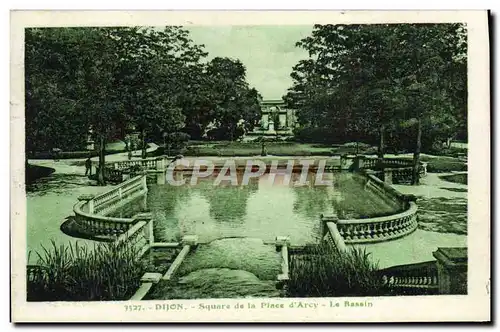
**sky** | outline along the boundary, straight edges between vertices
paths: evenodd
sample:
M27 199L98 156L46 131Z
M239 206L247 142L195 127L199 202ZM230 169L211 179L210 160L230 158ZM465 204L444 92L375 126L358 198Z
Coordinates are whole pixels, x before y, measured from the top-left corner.
M228 57L238 59L245 65L247 72L247 82L253 87L257 89L264 99L280 99L293 82L290 76L293 67L300 60L305 59L309 56L306 51L295 46L295 43L301 39L310 35L312 31L313 26L289 26L278 25L274 26L210 26L184 27L190 31L192 40L197 44L204 44L209 58L220 57Z

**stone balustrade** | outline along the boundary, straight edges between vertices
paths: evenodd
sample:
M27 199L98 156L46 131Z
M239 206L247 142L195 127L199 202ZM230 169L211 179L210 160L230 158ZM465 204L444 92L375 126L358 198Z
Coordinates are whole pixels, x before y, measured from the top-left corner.
M132 218L126 218L110 217L109 214L131 201L147 193L146 176L141 175L120 184L109 191L94 197L92 196L80 196L80 201L74 206L73 210L75 214L76 223L80 229L86 233L96 235L102 235L117 236L128 230L130 226L134 224L136 220Z
M417 227L417 205L413 202L409 202L409 207L406 211L393 215L381 217L360 219L342 220L338 220L337 227L339 232L346 244L350 244L376 242L386 241L392 239L398 238L413 232Z
M382 162L378 157L355 156L355 161L356 169L361 170L377 170L377 175L384 179L384 181L390 184L410 184L412 180L413 168L413 160L405 158L384 158ZM427 163L423 162L420 162L419 173L420 177L425 177L427 174Z
M393 291L397 294L403 293L416 295L433 294L438 294L439 284L438 270L436 265L436 261L429 261L420 263L403 265L391 267L377 271L378 276L382 279L383 286L387 289Z
M125 232L116 238L116 240L112 243L116 246L121 247L125 247L129 250L133 250L136 257L139 258L143 256L146 252L152 248L154 242L153 233L153 225L151 213L142 213L137 215L133 218L134 224Z
M343 253L348 251L348 249L345 243L344 239L338 230L337 226L335 222L326 222L325 224L327 232L325 237L324 238L329 244L336 248L339 252Z
M109 162L106 163L107 167L117 170L125 170L130 168L134 166L139 166L147 170L163 169L165 157L154 157L152 158L139 159L133 160L129 160Z

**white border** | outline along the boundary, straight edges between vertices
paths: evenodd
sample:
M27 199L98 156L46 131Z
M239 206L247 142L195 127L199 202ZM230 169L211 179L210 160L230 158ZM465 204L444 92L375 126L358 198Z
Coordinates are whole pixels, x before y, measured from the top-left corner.
M349 322L402 321L476 321L489 319L490 305L487 287L490 273L489 222L490 171L489 166L489 70L488 37L486 15L485 11L422 11L418 12L402 11L379 12L367 11L328 12L309 11L303 12L224 11L154 12L148 11L128 12L108 11L72 12L66 11L46 12L12 12L11 17L11 162L11 193L13 202L11 206L12 252L12 308L14 321L162 321L216 321L220 322L239 321ZM26 207L24 193L24 154L24 125L23 112L24 100L23 51L22 32L24 26L125 25L140 25L159 26L167 24L214 24L223 25L268 24L293 25L319 23L376 23L442 22L466 22L469 28L469 128L469 232L468 236L469 254L469 296L413 297L373 298L374 307L362 309L349 309L334 311L321 307L316 310L254 310L219 312L205 312L194 310L175 312L146 311L138 313L125 313L123 303L26 303L25 290ZM237 300L204 300L195 302L233 303ZM318 303L326 301L326 299L317 299ZM174 301L178 303L187 303L191 301ZM278 301L289 302L293 300L283 299Z

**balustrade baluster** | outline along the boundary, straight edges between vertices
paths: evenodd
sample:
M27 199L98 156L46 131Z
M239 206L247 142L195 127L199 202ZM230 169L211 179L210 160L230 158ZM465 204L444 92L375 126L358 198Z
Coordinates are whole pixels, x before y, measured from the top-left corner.
M387 222L383 221L385 222L380 223L382 224L382 237L384 237L388 235L388 227Z
M368 227L369 234L368 234L370 239L374 239L375 237L375 230L376 224L372 224L374 223L368 225Z
M376 237L378 238L383 237L383 232L384 234L383 227L383 223L379 223L381 222L377 223L375 227L376 227Z
M359 239L358 225L353 225L352 228L353 229L352 234L353 239Z
M345 227L345 235L344 239L349 241L353 239L351 227L353 227L349 224L346 224Z

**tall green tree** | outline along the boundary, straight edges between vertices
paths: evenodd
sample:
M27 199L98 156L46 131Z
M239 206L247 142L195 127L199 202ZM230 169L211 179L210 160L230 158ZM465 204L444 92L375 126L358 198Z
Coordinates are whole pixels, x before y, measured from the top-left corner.
M311 35L296 44L309 52L309 59L301 61L294 67L291 75L293 83L285 98L292 107L298 108L298 118L303 126L325 126L345 137L378 137L379 157L383 157L387 143L386 137L389 132L397 141L408 137L408 130L413 131L414 171L413 182L418 185L418 168L423 136L431 138L426 143L429 147L443 136L452 137L466 122L466 93L465 34L462 24L385 24L381 25L316 25ZM421 135L425 127L426 133Z

